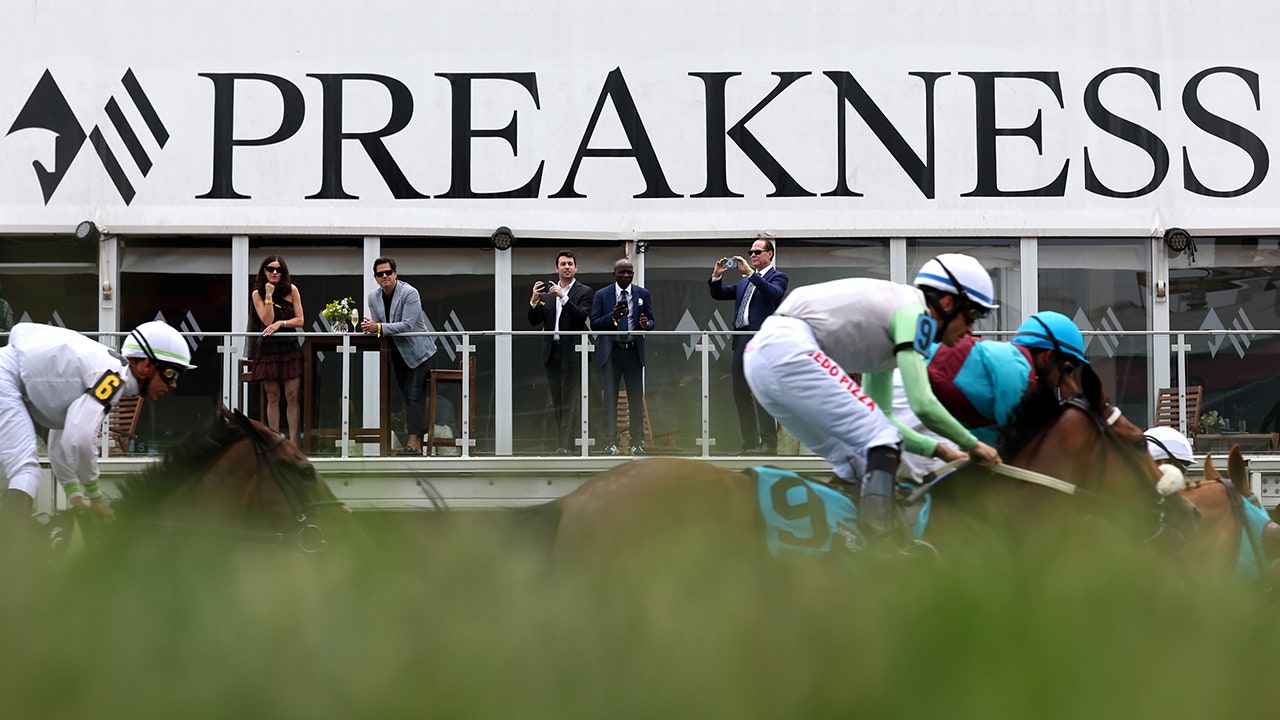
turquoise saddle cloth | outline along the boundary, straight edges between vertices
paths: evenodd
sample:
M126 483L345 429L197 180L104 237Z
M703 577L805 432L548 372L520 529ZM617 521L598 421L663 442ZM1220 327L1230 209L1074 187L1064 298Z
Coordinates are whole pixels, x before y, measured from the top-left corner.
M765 527L767 546L774 557L817 556L831 552L843 542L841 530L862 536L857 527L858 510L850 498L822 483L811 481L792 472L772 467L754 467L748 472L756 477L759 504ZM921 539L927 525L931 498L926 494L924 504L912 527L913 537Z

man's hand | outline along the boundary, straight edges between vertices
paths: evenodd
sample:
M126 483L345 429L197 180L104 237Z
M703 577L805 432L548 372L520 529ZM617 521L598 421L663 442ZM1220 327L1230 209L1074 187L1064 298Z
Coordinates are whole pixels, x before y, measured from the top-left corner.
M947 463L968 458L968 454L949 444L944 442L938 442L933 457L942 460Z
M980 441L968 454L981 465L989 467L1003 462L998 452L992 447Z

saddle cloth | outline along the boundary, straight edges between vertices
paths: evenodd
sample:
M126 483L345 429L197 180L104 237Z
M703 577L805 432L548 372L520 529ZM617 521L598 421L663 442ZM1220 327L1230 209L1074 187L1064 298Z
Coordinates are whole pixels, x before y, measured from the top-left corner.
M812 481L792 472L773 467L759 466L743 471L756 478L758 500L765 528L767 546L773 557L818 556L845 548L842 532L850 532L862 537L857 527L857 508L849 497L819 482ZM927 525L931 498L926 494L911 526L913 537L918 540L922 538Z

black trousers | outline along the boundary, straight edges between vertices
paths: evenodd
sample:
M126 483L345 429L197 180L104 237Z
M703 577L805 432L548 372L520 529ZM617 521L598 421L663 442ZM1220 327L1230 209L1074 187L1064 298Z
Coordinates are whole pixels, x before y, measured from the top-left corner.
M633 445L640 445L645 441L644 422L644 414L643 365L640 359L638 346L634 342L625 347L615 343L604 368L603 389L604 399L605 445L616 444L618 440L617 416L618 393L621 388L620 381L625 384L628 397L630 424L630 440Z
M424 361L416 368L410 368L393 342L390 348L390 355L393 371L404 402L406 419L406 435L416 435L421 436L424 425L424 410L423 406L424 388L434 356Z
M743 353L752 336L738 335L733 337L733 352L731 369L733 390L744 448L761 445L776 448L778 433L776 422L766 409L756 401L745 378L743 366Z
M553 406L557 448L574 449L573 438L580 434L580 423L581 391L579 354L573 349L575 341L566 337L559 341L553 341L545 368Z

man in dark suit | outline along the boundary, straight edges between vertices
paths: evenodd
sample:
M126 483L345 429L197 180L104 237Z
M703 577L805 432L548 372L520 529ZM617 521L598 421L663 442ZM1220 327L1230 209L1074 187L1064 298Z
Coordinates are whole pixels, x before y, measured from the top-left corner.
M556 261L557 283L539 281L534 284L528 316L531 325L542 325L543 330L553 334L544 335L541 347L541 361L545 368L555 415L557 443L556 454L569 455L573 438L580 433L580 375L579 352L573 348L586 337L578 333L586 330L594 292L590 287L575 280L577 268L575 254L566 250L559 253Z
M604 454L619 455L617 421L617 402L621 379L626 382L630 418L630 454L641 455L645 438L644 419L643 369L645 364L643 332L655 326L650 295L646 289L633 284L634 266L628 258L616 261L614 268L615 284L603 288L595 294L591 312L591 327L594 331L613 333L599 336L595 361L604 371L604 412L606 433Z
M760 235L753 244L747 260L740 256L722 259L716 262L709 283L711 297L716 300L735 300L734 330L758 331L764 320L777 309L788 289L789 277L773 267L774 245L767 235ZM777 426L775 420L754 398L743 372L743 352L750 339L750 335L735 335L733 339L732 386L744 445L740 454L775 454L777 447ZM729 286L724 285L721 277L729 267L741 269L747 274L738 282Z

